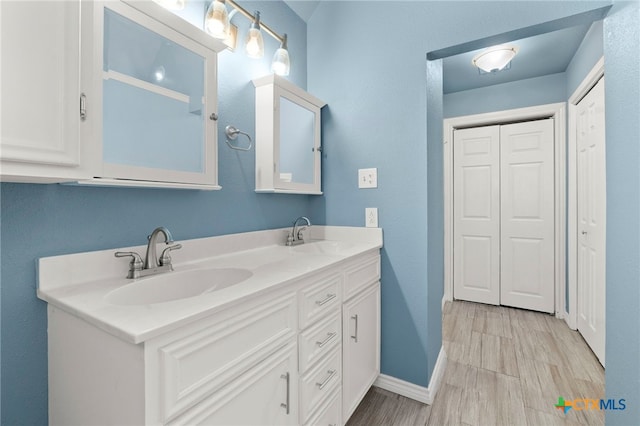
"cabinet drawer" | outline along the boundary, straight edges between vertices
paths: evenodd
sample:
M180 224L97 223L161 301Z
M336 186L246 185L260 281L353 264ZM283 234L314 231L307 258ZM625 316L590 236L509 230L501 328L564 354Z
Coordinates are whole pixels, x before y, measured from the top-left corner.
M341 322L340 312L337 309L326 318L301 333L299 337L300 371L304 372L311 366L331 350L342 341Z
M342 376L341 365L341 352L340 347L338 347L315 367L302 376L300 383L300 408L301 418L303 423L307 421L314 410L324 401L332 395L339 391Z
M313 284L307 286L301 291L300 314L300 320L299 325L302 330L317 320L323 317L329 312L339 307L342 301L341 292L341 283L342 279L340 274L332 274L315 280Z
M265 302L251 308L235 309L206 323L206 327L199 326L198 329L185 331L178 337L174 334L172 340L164 340L157 348L157 377L159 389L160 415L163 422L172 419L230 381L286 342L294 340L296 325L295 292L273 300Z
M351 298L353 296L360 290L366 286L380 279L380 256L378 252L364 256L355 261L345 269L344 300Z
M305 426L342 426L341 411L341 404L342 394L339 388L328 400L319 406L319 407L305 424Z
M231 383L208 397L200 403L187 411L183 415L166 424L171 425L294 425L298 423L297 399L298 391L297 385L298 379L296 371L297 367L297 358L296 345L292 343L249 370Z

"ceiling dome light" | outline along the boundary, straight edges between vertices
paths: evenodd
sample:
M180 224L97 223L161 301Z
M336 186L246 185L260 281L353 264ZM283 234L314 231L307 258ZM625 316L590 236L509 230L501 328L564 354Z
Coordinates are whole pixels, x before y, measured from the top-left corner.
M254 16L254 20L249 30L245 46L246 53L249 57L258 59L264 57L264 43L260 28L260 12L256 11Z
M473 65L474 65L486 73L496 72L505 68L515 56L518 51L518 48L513 46L494 46L482 52L474 57L472 61Z
M272 64L271 68L274 73L281 76L285 76L289 75L290 69L290 63L289 54L287 48L287 34L283 34L283 40L280 47L276 51L273 57Z
M223 0L213 0L208 8L205 19L205 29L212 37L219 39L226 39L229 33L230 22L227 10Z

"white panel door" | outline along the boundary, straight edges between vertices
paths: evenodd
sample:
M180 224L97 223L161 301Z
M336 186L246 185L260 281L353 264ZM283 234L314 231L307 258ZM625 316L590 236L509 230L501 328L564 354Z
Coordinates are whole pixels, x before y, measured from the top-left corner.
M500 270L500 164L499 143L500 133L499 126L484 127L458 130L454 132L454 255L454 298L490 304L499 304Z
M577 188L578 224L577 319L577 327L604 367L605 364L605 287L606 283L605 266L606 228L605 131L604 81L603 77L577 105Z
M555 265L554 238L554 126L553 118L535 121L505 125L500 127L501 165L501 270L500 301L502 305L510 306L551 313L555 311L554 302L555 285L554 274Z

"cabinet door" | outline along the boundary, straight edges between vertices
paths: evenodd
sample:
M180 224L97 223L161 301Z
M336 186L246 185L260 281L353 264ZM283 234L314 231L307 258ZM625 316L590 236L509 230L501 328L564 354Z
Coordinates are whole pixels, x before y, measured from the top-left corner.
M274 129L275 135L274 154L276 161L274 176L275 188L280 189L312 193L320 191L320 160L321 156L320 145L320 108L300 97L277 86L275 92L275 106L276 116Z
M105 2L96 17L95 30L101 29L95 47L101 54L100 81L96 92L100 94L102 110L101 132L97 132L102 142L102 169L98 177L113 179L129 179L145 181L217 185L217 151L216 147L217 129L213 114L216 108L216 51L129 5L119 2Z
M80 87L79 73L80 47L80 0L70 1L0 1L0 16L2 64L1 69L1 156L3 180L24 181L58 181L73 175L75 166L79 165Z
M321 109L325 103L283 78L276 75L271 75L253 80L256 90L256 192L304 194L321 194Z
M377 281L373 286L369 287L344 304L343 311L343 420L346 422L371 386L379 374L380 332L380 288Z
M291 343L280 350L239 377L226 387L202 402L169 424L181 425L185 424L196 425L297 425L298 413L298 398L297 347L295 343Z

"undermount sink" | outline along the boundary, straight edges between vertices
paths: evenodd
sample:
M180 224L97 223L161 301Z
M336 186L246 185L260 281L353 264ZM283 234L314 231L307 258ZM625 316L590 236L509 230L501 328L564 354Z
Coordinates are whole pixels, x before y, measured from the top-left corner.
M249 270L237 268L209 268L170 272L140 279L112 291L105 296L105 300L109 303L117 305L135 305L156 304L194 297L222 289L241 282L251 277L253 273Z
M353 247L353 244L341 241L335 241L323 240L321 241L311 241L304 244L298 246L292 247L292 251L301 252L299 253L334 254L339 255L349 249Z

